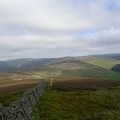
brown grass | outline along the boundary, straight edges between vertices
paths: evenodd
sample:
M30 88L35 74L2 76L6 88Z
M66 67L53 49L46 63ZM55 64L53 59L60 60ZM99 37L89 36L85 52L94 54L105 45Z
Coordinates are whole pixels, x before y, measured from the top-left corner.
M57 77L59 78L55 77L57 78L53 78L53 86L55 89L66 90L81 89L95 89L106 88L120 86L120 81L108 80L102 80L95 78L78 77L70 77L72 78L66 77Z
M40 80L36 79L35 80L31 79L32 80L18 80L20 81L12 80L10 81L6 80L2 81L1 79L0 84L0 93L5 92L10 92L14 91L25 90L26 89L34 86L40 82Z

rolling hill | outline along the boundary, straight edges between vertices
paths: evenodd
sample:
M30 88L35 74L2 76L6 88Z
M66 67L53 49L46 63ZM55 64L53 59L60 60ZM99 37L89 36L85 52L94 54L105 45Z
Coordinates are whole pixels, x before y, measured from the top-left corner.
M16 59L4 61L0 61L0 72L13 73L29 73L39 77L42 76L55 76L53 75L61 76L65 76L90 77L94 77L107 79L111 79L120 80L120 76L119 73L116 72L111 70L111 68L117 64L120 64L120 59L119 61L120 54L116 53L118 54L97 55L84 56L72 57L53 58L34 58Z
M112 59L120 60L120 53L116 53L112 54L108 54L100 55L95 55L99 57L99 56L105 58L111 58L109 59L113 58Z
M120 58L120 54L108 54L110 55L106 54L108 55L94 55L82 57L83 56L74 57L70 57L54 58L27 58L19 59L15 59L4 61L0 61L0 71L5 71L9 70L7 71L14 70L27 70L38 69L42 67L50 65L61 62L68 61L68 62L71 61L76 62L81 61L91 64L99 66L105 68L109 69L115 65L115 64L119 64L120 63L119 56Z

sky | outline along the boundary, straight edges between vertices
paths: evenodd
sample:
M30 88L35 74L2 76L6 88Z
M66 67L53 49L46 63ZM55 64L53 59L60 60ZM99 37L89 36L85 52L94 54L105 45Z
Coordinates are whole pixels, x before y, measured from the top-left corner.
M26 58L31 58L35 57L40 58L56 57L69 56L80 56L94 54L120 53L120 0L0 0L0 59Z

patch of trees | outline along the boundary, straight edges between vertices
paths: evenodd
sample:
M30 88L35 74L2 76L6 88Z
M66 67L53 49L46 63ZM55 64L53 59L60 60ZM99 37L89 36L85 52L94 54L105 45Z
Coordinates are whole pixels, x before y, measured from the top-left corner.
M113 66L111 70L116 72L120 72L120 64L115 64L117 65Z

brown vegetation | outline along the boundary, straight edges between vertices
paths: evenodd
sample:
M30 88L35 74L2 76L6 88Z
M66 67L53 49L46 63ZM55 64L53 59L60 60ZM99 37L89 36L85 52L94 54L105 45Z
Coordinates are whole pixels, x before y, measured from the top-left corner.
M17 80L6 81L2 81L1 79L0 84L0 93L3 92L10 92L14 91L25 90L26 89L34 86L40 82L40 80L36 79L35 80L33 79L29 80L23 80L15 81Z
M78 90L83 89L96 89L113 87L120 86L120 81L110 80L102 80L95 78L78 77L70 77L72 78L66 77L57 77L59 78L54 78L53 81L53 87L56 89L67 90L80 89Z

